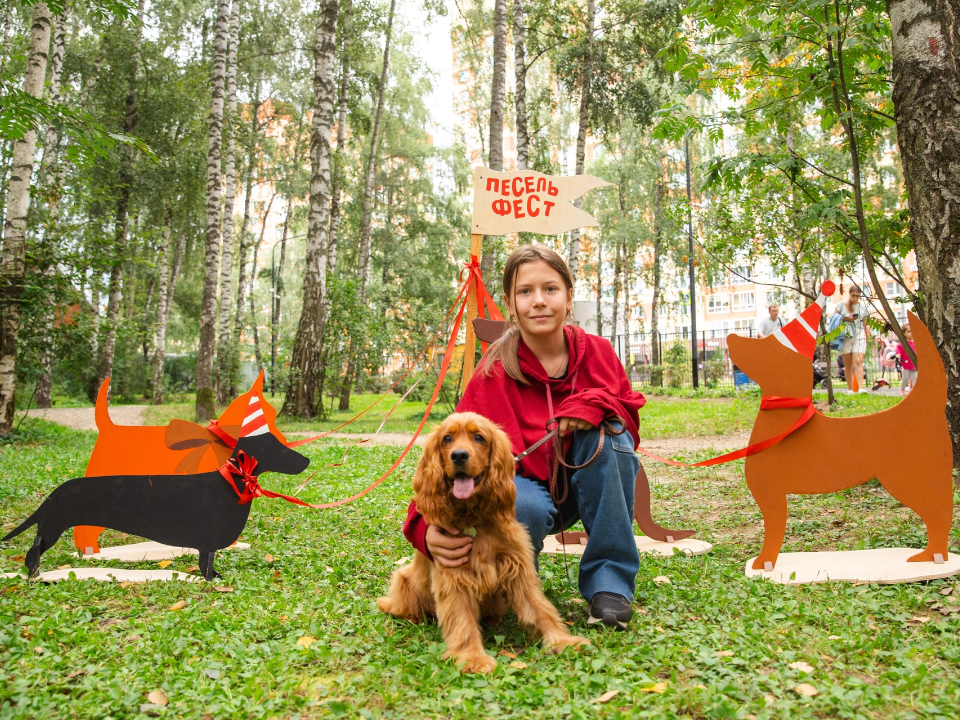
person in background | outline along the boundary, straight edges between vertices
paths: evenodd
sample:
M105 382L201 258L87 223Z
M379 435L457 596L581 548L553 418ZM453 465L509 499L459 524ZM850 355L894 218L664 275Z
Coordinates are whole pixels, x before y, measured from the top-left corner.
M866 337L867 329L864 321L869 314L869 308L861 302L862 292L858 285L851 284L848 289L848 299L835 305L834 314L840 314L845 325L844 331L845 335L842 346L839 350L839 354L843 357L845 370L845 377L848 388L853 391L854 377L861 392L866 392L864 369L864 357L866 349Z
M757 327L759 338L763 338L773 334L784 326L784 322L779 316L779 308L777 304L771 304L768 308L769 317L760 321Z
M915 385L917 374L917 369L911 360L903 345L898 343L896 351L896 357L900 360L901 368L901 380L900 395L903 396L908 392L908 387L912 390ZM909 325L904 325L903 330L906 339L911 348L915 348L911 330Z

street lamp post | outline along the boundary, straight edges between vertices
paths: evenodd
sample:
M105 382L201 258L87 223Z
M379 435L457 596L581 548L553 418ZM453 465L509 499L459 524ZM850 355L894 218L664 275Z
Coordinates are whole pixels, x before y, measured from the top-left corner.
M689 135L693 130L688 130L684 137L685 149L686 186L688 201L688 256L690 299L692 361L692 380L694 389L699 388L698 353L696 317L696 299L694 265L693 229L692 222L692 201L690 171Z

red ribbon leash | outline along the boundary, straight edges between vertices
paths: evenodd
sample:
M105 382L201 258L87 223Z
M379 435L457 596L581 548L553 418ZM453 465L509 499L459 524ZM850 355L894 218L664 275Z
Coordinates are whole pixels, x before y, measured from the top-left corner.
M253 473L258 463L255 458L251 457L241 450L238 454L236 464L232 459L228 459L226 463L220 467L219 471L240 498L238 504L248 504L255 498L260 497L281 498L293 503L309 507L310 505L296 498L262 488L258 481L258 476ZM244 490L240 491L237 487L233 476L240 476L236 478L244 484Z
M799 408L806 408L794 425L786 432L782 434L729 453L696 463L683 463L660 457L640 447L636 449L648 457L659 462L679 467L706 467L726 463L758 453L776 444L800 428L814 416L817 412L813 404L812 397L802 398L790 398L773 396L764 397L761 402L760 410Z

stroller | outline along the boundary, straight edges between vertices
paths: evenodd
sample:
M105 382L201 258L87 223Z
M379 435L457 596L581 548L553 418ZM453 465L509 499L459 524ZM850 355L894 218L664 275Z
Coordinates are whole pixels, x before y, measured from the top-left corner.
M891 379L898 383L902 374L899 358L897 358L897 344L896 340L888 340L882 341L882 346L878 348L878 364L881 369L881 376L876 381L871 389L875 391L881 388L891 386L891 382L886 379L886 371L891 370Z

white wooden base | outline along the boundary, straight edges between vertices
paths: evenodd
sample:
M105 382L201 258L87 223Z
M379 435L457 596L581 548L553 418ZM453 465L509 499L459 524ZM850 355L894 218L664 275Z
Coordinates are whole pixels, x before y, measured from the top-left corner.
M673 556L675 547L687 555L698 555L708 553L712 548L712 544L693 538L688 538L672 543L657 541L645 536L634 536L639 553L654 553L666 556ZM545 539L542 554L557 554L582 555L585 550L585 545L575 545L571 544L561 545L556 539L554 534L550 534Z
M908 558L921 551L909 548L884 548L867 550L781 553L774 568L769 571L752 569L755 557L747 561L745 571L746 577L761 577L781 584L796 585L834 581L887 584L914 582L944 578L960 573L960 555L952 554L941 564L930 562L907 562Z
M169 581L202 582L204 578L200 576L169 570L145 570L101 568L73 568L43 572L34 580L42 582L56 582L68 579L72 572L78 581L89 579L107 582L125 582L138 583L154 581ZM18 573L3 573L4 578L24 577Z
M79 556L86 560L114 560L122 562L133 562L171 560L183 555L189 554L198 555L198 550L191 548L176 547L150 541L133 544L100 548L100 553L86 554ZM242 542L238 542L226 549L248 549L250 544Z

